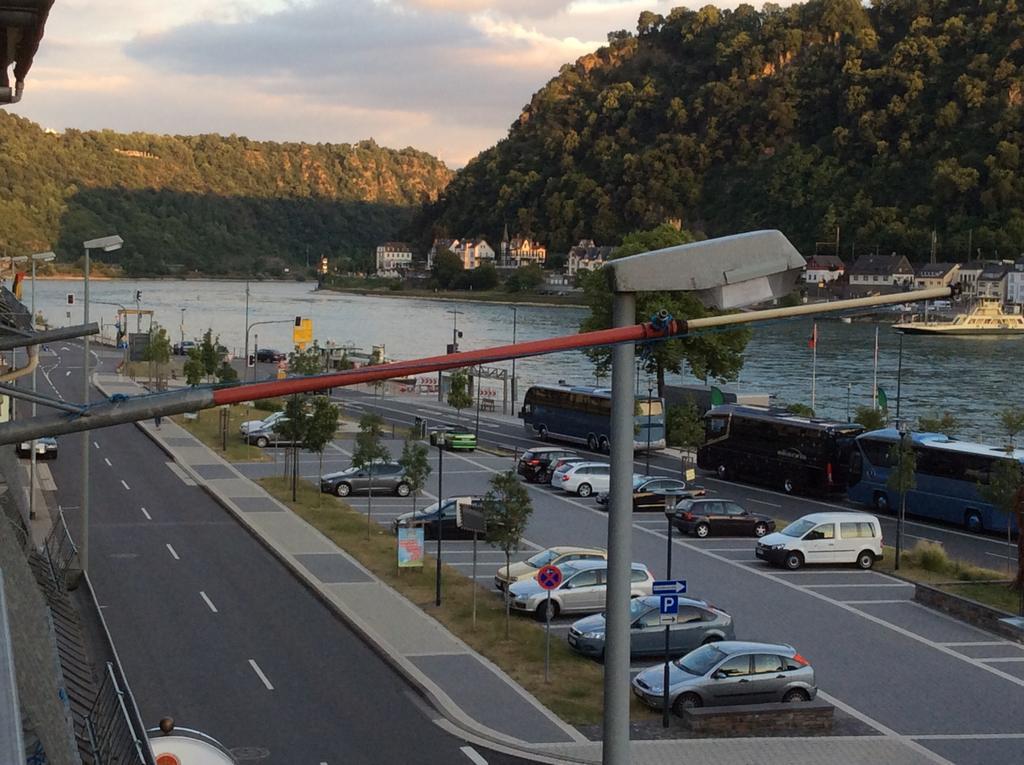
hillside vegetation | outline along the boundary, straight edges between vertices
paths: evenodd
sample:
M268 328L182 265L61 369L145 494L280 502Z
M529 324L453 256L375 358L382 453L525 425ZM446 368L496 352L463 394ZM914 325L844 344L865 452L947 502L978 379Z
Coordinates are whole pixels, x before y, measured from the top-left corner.
M115 232L126 240L125 250L116 257L130 273L151 274L198 271L207 274L274 274L289 266L305 265L308 251L311 264L323 253L334 257L368 249L398 233L421 203L435 199L452 173L436 158L412 149L398 151L379 147L372 140L349 145L255 142L239 136L168 136L68 130L60 134L45 131L29 121L0 110L0 250L15 254L55 248L63 261L80 257L82 240Z
M559 252L584 237L615 245L626 233L678 218L687 229L714 236L762 227L781 228L805 253L842 230L843 252L881 249L923 258L930 248L932 230L937 230L940 258L962 258L981 247L983 255L1016 256L1024 247L1024 180L1021 175L1022 120L1024 116L1024 15L1016 0L874 0L868 9L858 0L815 0L786 9L769 2L759 11L746 4L735 10L677 8L667 15L641 13L636 32L611 32L608 46L567 66L532 98L504 139L472 160L421 218L423 236L482 232L497 239L505 226L535 235Z

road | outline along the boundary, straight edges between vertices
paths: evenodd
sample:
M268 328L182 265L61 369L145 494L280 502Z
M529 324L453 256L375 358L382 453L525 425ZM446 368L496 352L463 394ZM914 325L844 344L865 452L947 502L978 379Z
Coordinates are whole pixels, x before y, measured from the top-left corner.
M91 531L90 576L144 720L151 725L169 714L182 726L198 728L219 739L243 759L283 765L401 762L446 763L471 762L465 743L432 723L433 715L384 661L373 652L199 487L186 485L167 465L168 457L132 424L91 432ZM81 346L65 342L42 357L39 390L77 401L81 398ZM80 435L61 437L59 458L50 465L71 530L79 525ZM488 763L513 761L485 752ZM111 358L100 355L98 361L110 369Z

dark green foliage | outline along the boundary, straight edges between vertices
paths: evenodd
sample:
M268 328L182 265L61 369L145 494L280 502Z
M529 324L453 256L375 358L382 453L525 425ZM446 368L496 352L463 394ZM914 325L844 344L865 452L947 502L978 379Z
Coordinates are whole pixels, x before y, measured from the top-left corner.
M803 417L813 418L815 414L814 410L808 405L800 403L792 403L786 406L786 411L793 414Z
M936 413L930 416L919 417L918 430L926 432L934 432L949 435L954 435L961 425L955 416L951 412L946 412L941 415Z
M205 374L205 368L198 348L193 348L189 350L187 358L184 363L183 370L187 384L192 385L197 385L201 383Z
M670 405L667 409L666 424L668 445L674 447L682 447L688 449L693 449L703 444L704 440L704 424L701 415L693 401L678 405Z
M449 388L447 396L447 404L456 409L461 416L461 410L470 406L473 400L469 390L469 375L464 371L460 370L453 373L449 380Z
M1019 529L1024 529L1024 466L1016 459L999 459L991 471L988 483L979 485L979 491L983 497L1008 515L1014 515ZM1018 533L1018 567L1013 586L1018 589L1024 588L1024 534Z
M886 420L884 411L868 406L858 406L855 411L853 421L863 426L869 431L881 429L886 426Z
M319 350L316 346L312 346L303 351L297 348L289 354L289 370L292 374L299 375L313 375L321 373L323 370Z
M219 383L231 383L238 382L239 376L237 371L227 360L223 360L220 366L216 371L216 377Z
M463 273L463 265L461 259L449 250L443 250L435 256L433 263L432 272L434 280L440 288L445 289L453 286Z
M274 425L274 430L284 440L300 444L304 441L308 425L307 420L307 401L305 396L293 395L287 398L284 409L285 416Z
M1009 440L1009 447L1012 448L1015 444L1016 436L1024 430L1024 408L1018 407L1011 407L1001 412L1001 422Z
M405 441L402 454L398 461L404 469L406 480L412 490L413 512L415 512L417 503L418 493L423 487L432 469L428 460L428 447L424 444L410 438Z
M208 328L204 334L198 349L204 375L209 378L215 375L221 363L222 355L219 351L219 336L215 340L212 335L212 329Z
M116 232L125 238L125 247L116 257L130 275L188 273L278 276L326 253L334 271L346 262L364 264L376 243L397 236L421 202L435 198L452 174L439 160L412 149L394 151L367 141L354 144L308 144L259 142L236 136L162 136L142 133L86 132L70 129L59 135L47 134L37 124L0 110L0 250L21 255L53 248L64 262L74 262L80 257L82 240Z
M323 453L326 447L334 438L338 428L339 409L337 405L333 404L327 396L314 396L310 410L310 416L306 418L306 427L303 441L305 448L319 455L322 463Z
M886 486L901 496L916 487L916 453L909 435L900 439L891 447L888 457L888 463L892 465Z
M506 280L505 285L506 289L510 292L526 292L534 289L544 283L544 274L542 268L534 264L521 267L512 272Z
M532 98L503 140L474 158L423 216L423 231L479 231L497 239L506 221L529 222L531 231L554 252L565 251L584 236L605 244L673 217L709 237L765 227L781 229L805 253L842 232L843 252L896 251L925 260L933 228L938 232L940 259L964 259L970 242L987 256L1019 253L1024 245L1024 176L1021 161L1024 127L1024 12L1006 0L874 0L867 9L860 0L814 0L791 6L743 4L734 10L676 8L666 16L646 11L639 18L636 36L620 31L609 34L609 44L565 67Z
M490 487L483 500L483 509L486 525L486 541L504 552L506 560L506 571L511 563L511 555L520 549L528 523L533 511L532 502L528 491L512 470L492 476ZM509 597L509 588L505 588L506 617L506 639L509 634L510 604Z

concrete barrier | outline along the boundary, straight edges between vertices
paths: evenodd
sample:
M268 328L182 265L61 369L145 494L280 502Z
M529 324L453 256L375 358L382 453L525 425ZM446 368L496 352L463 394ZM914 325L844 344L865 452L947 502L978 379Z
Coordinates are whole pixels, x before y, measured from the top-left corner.
M808 702L773 703L715 707L704 707L686 710L683 717L684 725L693 732L713 736L749 737L776 734L795 735L813 733L829 733L833 727L834 706L822 700L816 699Z
M1015 625L1015 615L986 605L968 598L945 591L925 584L915 583L914 601L947 614L972 625L1018 642L1024 643L1024 629Z

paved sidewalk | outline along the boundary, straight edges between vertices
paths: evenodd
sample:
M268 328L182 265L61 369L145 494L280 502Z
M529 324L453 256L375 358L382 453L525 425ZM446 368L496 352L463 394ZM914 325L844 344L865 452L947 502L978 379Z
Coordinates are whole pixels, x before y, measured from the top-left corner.
M188 477L206 490L357 631L414 686L419 689L444 718L439 723L457 735L482 738L483 743L541 762L601 762L601 744L588 741L580 732L559 719L491 662L474 651L430 616L404 598L213 451L168 419L158 431L151 421L136 424L172 457ZM876 765L881 762L897 765L949 765L948 761L907 738L883 730L882 735L819 737L704 739L634 741L631 745L631 764L656 765L684 762L694 765ZM105 395L143 393L142 387L118 375L96 374L95 383Z

